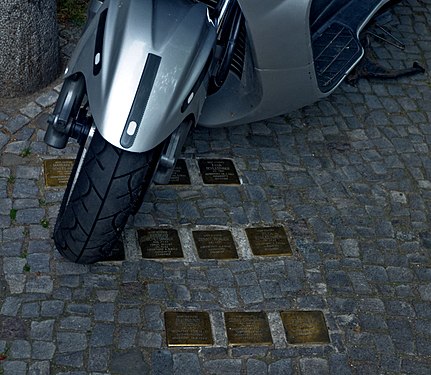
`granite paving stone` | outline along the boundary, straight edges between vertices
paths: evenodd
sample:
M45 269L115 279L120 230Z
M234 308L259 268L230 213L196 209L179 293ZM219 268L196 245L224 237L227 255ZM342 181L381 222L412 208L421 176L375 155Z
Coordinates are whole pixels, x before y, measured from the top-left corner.
M30 122L30 119L24 115L18 114L18 115L12 118L6 123L5 127L9 132L13 134L15 133Z
M85 350L87 347L87 340L85 334L80 333L64 332L57 332L57 344L59 353L75 353L79 351Z
M91 337L90 342L90 346L95 347L102 347L111 345L113 343L114 329L114 325L110 324L102 323L96 323L92 329Z
M49 361L34 361L29 367L28 375L49 375L50 373L50 365Z
M202 372L197 354L193 353L179 353L173 355L173 370L174 370L173 374L181 375L186 373L192 375L198 375Z
M51 341L53 336L53 332L55 320L45 320L43 321L32 321L31 326L31 333L30 331L31 336L34 340L47 341Z
M32 347L32 358L36 360L52 360L53 357L56 350L56 346L54 343L50 342L34 341Z
M151 356L151 367L153 371L154 375L161 375L167 373L173 373L173 362L172 353L168 350L155 350Z
M42 112L42 110L36 103L32 102L29 103L29 104L19 110L24 115L32 119L33 118L34 118Z
M118 334L118 348L122 350L127 349L133 348L135 345L138 329L134 327L125 326L127 327L121 327L118 331L117 336Z

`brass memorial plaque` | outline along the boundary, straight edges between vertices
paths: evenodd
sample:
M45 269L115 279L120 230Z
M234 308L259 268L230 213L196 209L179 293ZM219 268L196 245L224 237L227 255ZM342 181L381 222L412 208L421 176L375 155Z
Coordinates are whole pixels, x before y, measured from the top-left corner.
M227 331L228 343L233 346L240 345L272 345L273 343L267 316L264 312L225 312L225 322Z
M183 258L183 252L177 230L171 229L140 229L138 232L138 239L143 258Z
M292 251L285 231L283 227L262 227L260 228L246 228L246 232L253 254L257 256L292 255Z
M323 312L319 311L290 311L286 312L282 312L281 315L289 344L323 344L330 343L329 336Z
M193 236L200 259L237 259L238 257L236 247L231 232L227 230L208 230L204 231L193 231Z
M186 161L183 159L178 159L170 180L169 184L172 185L190 185L191 183L190 176L187 167Z
M44 161L44 168L45 182L45 186L50 187L63 187L67 186L68 181L74 165L75 160L71 159L49 159Z
M125 259L125 253L124 246L123 242L119 241L114 245L114 246L112 250L111 251L111 255L107 258L103 260L105 261L124 261Z
M213 338L209 314L205 312L165 312L164 316L165 320L167 342L168 346L208 346L213 344Z
M236 185L240 185L240 180L232 160L226 159L198 159L199 166L203 181L206 184L217 184Z

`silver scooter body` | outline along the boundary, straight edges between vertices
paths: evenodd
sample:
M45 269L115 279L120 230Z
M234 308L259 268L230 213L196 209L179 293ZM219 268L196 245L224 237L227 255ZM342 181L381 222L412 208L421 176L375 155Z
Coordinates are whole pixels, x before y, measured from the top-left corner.
M89 21L66 71L65 81L45 135L45 142L54 147L64 148L70 137L77 139L81 146L59 213L53 236L58 250L67 258L78 263L91 263L108 258L130 215L135 213L151 182L167 185L191 125L214 127L235 125L259 120L291 111L330 95L365 53L359 38L360 32L373 16L388 0L92 0L89 10Z
M210 15L205 1L183 0L104 0L93 0L95 15L88 25L67 68L65 79L83 75L92 116L97 129L106 140L117 147L133 152L144 152L153 148L169 137L185 121L208 127L221 127L256 121L303 107L329 95L362 57L364 49L356 45L357 53L330 87L323 89L317 73L314 41L324 34L329 27L325 24L311 35L310 13L317 3L324 4L326 0L237 0L244 16L247 33L242 76L229 73L222 87L210 96L207 91L208 76L216 49L219 25ZM351 39L355 39L374 14L389 0L337 0L343 9L358 3L364 15L358 18L348 32ZM335 23L342 26L350 20L341 13ZM226 5L234 1L218 0Z
M246 20L247 32L249 39L247 58L253 62L245 61L245 73L239 82L232 74L220 91L207 99L202 115L199 121L200 125L210 127L222 127L248 123L287 113L310 104L330 95L363 56L363 48L335 84L327 91L319 87L313 51L310 18L310 11L315 1L293 0L268 0L262 1L238 0ZM352 31L359 40L359 34L378 10L382 8L389 0L362 0L368 8ZM348 7L354 0L339 1L341 6Z

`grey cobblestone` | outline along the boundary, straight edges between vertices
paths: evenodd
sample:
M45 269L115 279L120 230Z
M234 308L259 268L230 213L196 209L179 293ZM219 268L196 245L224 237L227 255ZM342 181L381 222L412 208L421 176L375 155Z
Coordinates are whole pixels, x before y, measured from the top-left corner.
M269 368L268 374L271 375L276 375L287 374L285 375L293 374L292 361L289 359L283 359L275 362L270 365Z
M22 309L21 313L23 318L35 318L39 317L40 313L40 304L37 302L33 302L31 303L26 303L22 305Z
M20 115L15 116L17 117L12 118L7 122L5 127L9 132L13 134L15 133L29 123L30 121L26 116Z
M136 342L136 338L138 330L137 328L133 327L125 326L127 327L122 327L119 329L118 336L118 348L123 350L125 349L129 349L134 347ZM159 344L158 346L155 347L159 347Z
M10 349L10 354L11 358L16 359L29 359L31 354L31 347L29 342L24 340L17 340L12 342Z
M80 333L58 332L57 335L57 345L59 353L75 353L87 349L87 340L85 334Z
M233 359L217 359L215 360L209 360L204 363L204 368L206 372L216 375L228 374L231 375L237 374L241 372L242 364L241 360Z
M36 361L38 362L33 362L29 367L28 375L49 375L50 373L50 365L49 361Z
M7 361L3 364L2 365L2 369L4 373L4 375L26 375L27 371L27 365L25 362L21 361Z
M60 366L64 366L78 368L82 368L84 363L84 359L83 352L74 352L76 351L68 353L62 354L60 353L55 355L53 362L58 365Z
M53 334L54 324L55 320L44 320L46 321L42 321L38 322L34 321L31 324L31 337L36 340L47 341L48 341L52 340Z
M96 321L106 321L104 322L114 321L114 308L115 308L114 304L110 303L99 303L94 306L94 317Z
M51 301L43 301L41 307L41 315L44 317L57 317L61 315L63 313L64 309L64 301L58 300L53 300Z
M108 349L104 348L91 348L90 350L89 359L88 370L93 371L97 371L104 372L107 370L109 363L109 357L110 353Z
M52 360L53 357L56 350L56 346L54 343L50 342L34 341L32 347L32 358L38 360Z
M107 346L111 345L113 341L114 329L114 325L102 323L98 323L93 327L90 342L90 346L95 347L100 347Z
M10 137L5 134L1 132L0 133L0 150L2 150L5 145L7 145L10 139Z
M139 333L138 340L139 344L141 347L152 348L160 348L162 345L162 337L159 333L143 331Z
M56 92L52 90L48 92L43 94L36 99L36 103L42 106L43 107L48 107L54 104L56 101L58 97L58 93L56 93Z
M29 118L34 118L42 112L42 110L36 103L32 102L29 103L29 104L24 107L20 109L20 111L23 115L28 117Z
M86 317L74 316L70 316L61 320L59 328L64 330L81 331L86 332L90 330L91 324L91 319Z
M141 321L140 310L138 309L124 309L119 311L118 315L118 319L119 323L128 324L139 324Z
M26 291L29 293L39 293L48 294L52 292L53 290L53 281L50 276L37 276L34 278L29 278L26 285Z

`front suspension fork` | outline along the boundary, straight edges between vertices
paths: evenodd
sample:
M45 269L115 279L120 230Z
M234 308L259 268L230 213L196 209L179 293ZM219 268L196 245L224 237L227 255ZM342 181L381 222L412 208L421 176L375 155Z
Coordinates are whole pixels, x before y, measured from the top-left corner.
M85 82L82 76L76 77L69 77L65 80L54 110L52 115L48 118L48 128L44 139L47 144L55 148L61 149L66 147L69 137L75 138L79 142L84 140L90 126L86 122L86 109L81 107L85 94Z

